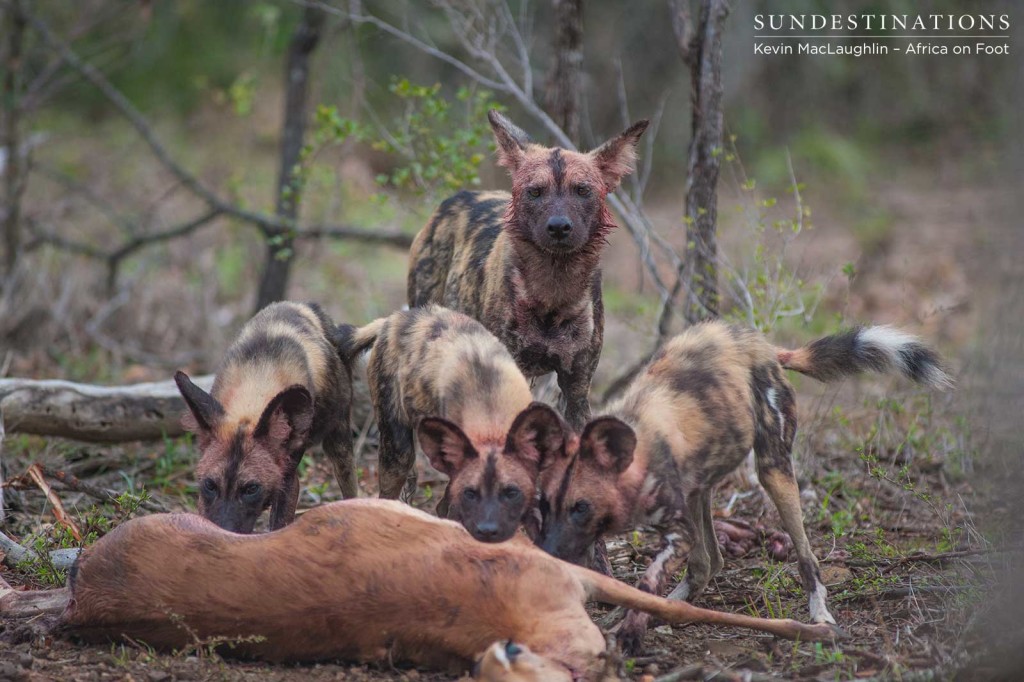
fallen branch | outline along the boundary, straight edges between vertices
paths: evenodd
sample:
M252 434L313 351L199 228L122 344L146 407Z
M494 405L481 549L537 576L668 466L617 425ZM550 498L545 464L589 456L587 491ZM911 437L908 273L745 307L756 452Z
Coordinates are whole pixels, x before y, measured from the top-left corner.
M38 463L31 464L27 471L27 475L43 492L52 506L53 513L58 522L69 530L77 542L81 542L82 537L80 532L73 520L67 513L59 497L45 479L45 477Z
M60 437L91 442L108 443L141 440L153 440L181 435L183 431L179 419L186 407L173 381L155 382L113 387L99 386L54 380L0 379L0 418L8 432ZM214 377L208 375L194 379L205 391L210 389Z
M0 532L0 549L3 553L3 563L12 568L16 567L20 563L36 553L34 551L19 544L4 533ZM77 548L65 548L48 552L48 558L55 569L66 570L73 565L81 550Z

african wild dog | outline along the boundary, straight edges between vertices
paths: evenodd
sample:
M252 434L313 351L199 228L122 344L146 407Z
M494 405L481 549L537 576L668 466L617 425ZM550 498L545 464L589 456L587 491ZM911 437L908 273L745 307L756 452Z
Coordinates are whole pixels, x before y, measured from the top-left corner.
M54 631L98 643L123 638L166 650L194 645L195 641L230 641L223 654L277 661L346 660L412 663L437 669L466 669L472 660L497 640L512 638L575 679L590 679L605 649L605 639L584 608L585 598L647 610L670 623L701 622L752 628L803 641L831 638L830 628L777 619L764 619L709 610L644 593L614 579L554 559L523 538L497 544L478 543L460 526L390 500L354 499L315 507L279 532L244 536L232 534L193 514L155 514L126 521L85 550L70 573L64 608L53 591L0 593L0 616L48 599L52 610L61 609Z
M497 112L492 110L488 116L498 144L499 163L511 172L513 193L464 191L444 201L425 228L416 237L409 256L408 301L410 307L438 303L476 318L502 341L528 379L555 371L563 397L566 420L579 430L591 416L588 397L592 377L599 360L603 336L603 313L599 259L608 234L615 226L605 198L634 167L637 142L649 123L642 120L587 154L532 143L526 134Z
M570 449L564 462L550 465L540 476L542 528L537 543L556 556L579 563L586 548L602 536L643 525L659 529L666 544L640 579L639 588L659 595L680 560L688 558L687 575L668 597L676 599L696 598L723 564L713 525L710 500L715 486L754 449L759 479L778 509L783 526L793 540L813 622L836 624L826 605L826 591L803 526L799 492L789 457L797 427L794 393L781 370L792 369L822 381L832 381L867 370L895 372L920 383L942 388L949 383L936 354L911 336L888 327L860 328L820 339L794 352L774 347L758 332L717 322L697 325L666 344L608 412L616 416L595 419L584 429L577 449ZM630 613L622 624L618 640L632 653L639 649L649 618L644 613Z
M183 425L196 436L201 458L196 468L200 513L224 529L250 534L263 510L271 507L270 530L277 529L293 521L299 490L297 467L306 449L321 440L345 498L357 496L350 414L352 396L351 369L339 354L339 331L318 305L279 301L263 309L246 324L228 350L209 394L192 383L184 372L176 372L175 380L189 410L183 417Z
M552 407L533 402L529 385L504 346L479 323L463 314L433 305L395 313L353 332L350 352L359 352L372 345L367 377L380 433L380 488L382 497L410 499L416 488L414 429L420 446L434 467L451 478L438 514L462 522L475 538L489 543L509 539L524 521L536 526L534 517L536 480L542 459L552 457L572 433Z

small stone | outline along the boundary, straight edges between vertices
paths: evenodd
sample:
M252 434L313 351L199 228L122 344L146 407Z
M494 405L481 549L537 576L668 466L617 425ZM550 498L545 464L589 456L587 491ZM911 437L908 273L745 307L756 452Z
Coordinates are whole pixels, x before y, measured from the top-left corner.
M644 667L643 671L644 675L656 678L660 671L659 666L655 663L650 663Z
M654 628L654 632L665 635L669 635L672 634L672 629L671 625L664 625Z
M419 671L415 670L410 670L406 672L406 679L411 681L420 680L420 675Z
M168 672L159 670L152 670L148 672L148 679L152 682L164 682L172 677Z
M27 669L32 667L34 663L33 656L29 653L24 653L20 654L19 659L19 663L21 667Z

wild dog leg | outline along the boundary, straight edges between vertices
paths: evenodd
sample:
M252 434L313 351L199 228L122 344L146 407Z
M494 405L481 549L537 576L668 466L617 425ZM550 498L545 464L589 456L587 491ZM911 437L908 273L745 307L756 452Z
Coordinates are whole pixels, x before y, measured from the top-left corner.
M804 528L798 485L793 475L791 465L786 461L786 467L758 467L759 479L779 512L784 530L791 536L798 559L798 566L803 585L809 596L809 609L812 622L819 623L837 624L827 606L827 590L821 581L818 563L813 553Z
M344 425L338 429L327 433L323 440L323 449L332 464L336 479L341 489L344 499L351 499L358 496L358 488L352 435L346 418Z
M600 345L596 350L592 348L582 352L575 358L571 370L565 371L556 371L558 384L562 394L559 406L569 424L577 433L581 432L591 417L591 411L589 401L589 395L592 379L600 354Z
M670 599L683 601L695 599L702 593L710 580L720 569L723 563L711 517L711 491L706 489L698 489L687 497L687 507L693 521L694 533L693 545L688 554L686 576L667 597Z
M293 459L294 464L286 475L282 488L277 494L271 507L269 526L271 531L280 529L289 524L294 520L300 488L300 484L298 476L297 465L301 458L301 454Z
M693 544L694 528L690 522L681 522L664 535L665 544L645 571L637 585L638 590L660 596L664 591L669 577L687 556ZM629 610L619 628L617 636L624 653L634 655L642 651L643 640L651 618L651 614L641 611Z
M380 497L388 499L399 499L408 502L410 496L408 492L408 481L411 476L413 482L412 486L415 491L415 447L411 430L395 424L387 423L382 421L379 425L380 438L379 455L379 477Z

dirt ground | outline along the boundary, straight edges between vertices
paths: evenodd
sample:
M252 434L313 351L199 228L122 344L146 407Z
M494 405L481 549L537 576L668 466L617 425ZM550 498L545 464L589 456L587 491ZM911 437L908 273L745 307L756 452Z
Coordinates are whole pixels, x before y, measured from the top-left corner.
M946 679L962 668L961 677L985 679L971 656L979 612L995 579L1018 559L1006 550L1014 513L985 481L993 471L969 411L970 381L951 394L927 395L894 381L866 379L828 388L799 380L801 430L795 454L807 526L829 590L832 612L851 638L833 645L797 644L723 628L659 626L648 634L644 656L623 662L623 677L648 680L871 679ZM936 341L957 373L970 366L977 325L979 286L980 229L1004 195L953 179L902 184L897 191L879 187L875 199L892 214L895 227L864 244L839 220L819 215L817 231L795 258L823 267L842 266L835 253L856 260L858 275L852 282L833 282L825 289L823 306L853 319L876 319L904 324ZM0 624L0 680L144 680L242 679L447 680L451 676L385 666L318 665L284 666L226 660L203 649L161 655L134 644L88 647L49 638L17 643L9 624ZM53 515L40 490L18 475L36 461L71 473L96 486L124 492L145 484L155 509L192 509L191 448L185 441L116 447L95 447L10 435L4 445L7 471L14 477L6 491L11 514L0 526L10 535L53 534ZM698 604L766 616L807 618L806 600L792 561L776 562L757 546L741 556L730 556ZM778 528L777 514L760 490L741 474L727 481L716 495L716 514L768 529ZM633 582L651 559L654 543L642 533L610 539L610 554L617 577ZM610 323L602 372L605 381L621 363L644 352L642 322ZM337 498L326 464L314 453L304 474L301 507ZM92 496L54 484L65 506L79 521L90 515L118 519L120 514L108 503L97 511ZM371 428L360 436L365 493L374 493L374 435ZM14 585L44 586L48 575L37 566L1 570L2 577ZM440 490L433 472L422 471L420 505L431 508ZM636 267L612 245L608 269L619 274Z

